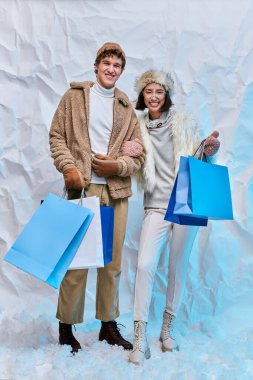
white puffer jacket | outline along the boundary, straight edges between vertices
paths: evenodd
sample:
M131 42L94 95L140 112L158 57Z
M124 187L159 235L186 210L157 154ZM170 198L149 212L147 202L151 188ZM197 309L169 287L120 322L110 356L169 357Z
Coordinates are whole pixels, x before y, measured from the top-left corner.
M195 121L189 116L182 112L174 111L172 116L170 119L170 130L172 134L174 151L175 178L179 167L180 156L184 156L193 155L201 141L198 127ZM146 160L142 167L135 176L139 187L143 188L147 192L153 192L155 185L155 165L151 141L145 123L145 117L146 113L143 113L139 118L142 136L146 151Z

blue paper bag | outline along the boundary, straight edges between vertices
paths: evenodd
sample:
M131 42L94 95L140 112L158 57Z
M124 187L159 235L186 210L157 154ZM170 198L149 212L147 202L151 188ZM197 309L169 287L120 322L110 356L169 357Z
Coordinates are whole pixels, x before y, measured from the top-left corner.
M207 226L208 220L207 218L200 218L192 216L189 216L179 215L174 212L176 206L178 207L178 205L176 205L176 193L178 188L179 191L178 180L178 175L177 175L173 188L166 213L164 219L171 222L182 225L203 226ZM187 200L188 198L188 193L187 189L185 189L185 194Z
M4 258L4 260L56 288L58 288L88 228L94 214L88 209L74 204L53 194L49 194L41 205L33 215Z
M191 189L191 213L198 216L205 216L211 219L233 220L233 213L231 193L228 171L228 167L201 161L193 157L188 157Z
M103 245L104 265L109 264L112 260L113 245L114 229L114 208L110 206L102 206L100 207L101 217L101 221L102 235Z
M177 180L174 209L172 213L182 216L193 216L198 218L219 219L233 219L233 215L231 193L227 167L206 162L201 161L193 157L181 157Z

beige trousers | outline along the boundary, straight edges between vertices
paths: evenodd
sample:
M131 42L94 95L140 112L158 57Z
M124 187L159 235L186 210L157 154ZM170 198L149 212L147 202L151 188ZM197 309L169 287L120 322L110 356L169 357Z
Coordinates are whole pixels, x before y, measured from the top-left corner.
M86 196L96 196L100 198L100 204L106 206L110 206L114 207L114 231L113 254L113 260L103 268L97 269L96 309L96 318L105 322L113 320L119 316L119 283L121 271L121 255L125 234L128 205L128 198L113 200L109 193L107 185L94 184L90 184L86 192ZM59 292L58 304L56 317L64 323L73 324L82 323L83 319L86 285L88 269L81 269L77 270L68 270L62 281ZM69 193L69 199L76 199L80 197L80 191L71 190Z

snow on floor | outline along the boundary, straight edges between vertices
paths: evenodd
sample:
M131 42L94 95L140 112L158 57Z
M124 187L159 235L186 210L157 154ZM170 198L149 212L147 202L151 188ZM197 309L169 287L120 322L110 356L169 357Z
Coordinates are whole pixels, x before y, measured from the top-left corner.
M83 348L76 356L71 355L67 346L61 346L57 344L58 326L57 321L45 314L41 314L36 317L25 311L12 315L0 314L0 335L1 339L0 358L0 379L17 380L33 379L38 380L78 380L114 380L135 379L146 380L150 379L169 380L212 380L216 379L233 380L248 380L253 379L253 330L250 323L250 316L252 319L252 309L242 312L242 321L247 314L247 322L244 326L237 318L230 319L229 314L215 320L210 331L206 330L199 325L192 326L183 334L176 330L180 346L180 352L164 353L160 350L159 333L160 324L153 321L149 324L148 336L152 355L151 360L146 360L142 366L136 366L128 363L128 353L117 347L110 346L104 342L99 342L97 338L100 325L99 321L78 326L75 333ZM120 317L118 322L123 323L126 327L121 327L122 335L132 341L132 316L128 314ZM217 323L219 327L216 336L213 332ZM222 332L229 330L230 334Z

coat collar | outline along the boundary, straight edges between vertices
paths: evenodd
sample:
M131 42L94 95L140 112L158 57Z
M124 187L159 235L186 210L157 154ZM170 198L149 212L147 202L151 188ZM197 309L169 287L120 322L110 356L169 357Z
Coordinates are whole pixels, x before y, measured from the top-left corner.
M130 102L126 94L117 88L115 88L115 99L116 99L126 107L130 106ZM83 82L72 82L70 83L70 87L73 89L81 89L86 90L91 88L94 84L94 82L90 81L85 81Z

